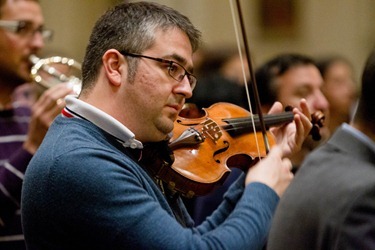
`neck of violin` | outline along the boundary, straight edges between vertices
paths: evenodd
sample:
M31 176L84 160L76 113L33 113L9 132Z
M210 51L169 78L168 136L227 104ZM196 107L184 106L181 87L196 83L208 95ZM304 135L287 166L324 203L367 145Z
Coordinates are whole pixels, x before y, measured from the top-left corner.
M252 133L254 130L254 125L256 131L261 131L261 124L259 120L259 116L255 114L255 115L248 117L223 119L228 125L222 127L232 136L236 136L241 135L245 133ZM289 111L278 114L272 114L264 115L264 122L266 126L267 130L271 127L275 126L279 126L293 121L294 116L293 112Z

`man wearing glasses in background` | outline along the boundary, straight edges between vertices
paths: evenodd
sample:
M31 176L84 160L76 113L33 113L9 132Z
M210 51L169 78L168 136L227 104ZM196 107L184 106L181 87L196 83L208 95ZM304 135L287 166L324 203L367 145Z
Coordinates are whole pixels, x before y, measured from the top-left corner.
M21 228L20 211L20 203L21 189L24 173L31 158L41 143L49 126L56 115L60 113L64 103L57 104L57 100L72 92L69 88L63 84L45 91L37 101L30 107L14 99L14 91L23 84L31 81L30 72L32 65L29 59L30 55L37 54L39 50L43 48L46 40L51 39L52 31L44 29L44 21L39 1L15 0L0 0L0 249L25 249L24 239Z

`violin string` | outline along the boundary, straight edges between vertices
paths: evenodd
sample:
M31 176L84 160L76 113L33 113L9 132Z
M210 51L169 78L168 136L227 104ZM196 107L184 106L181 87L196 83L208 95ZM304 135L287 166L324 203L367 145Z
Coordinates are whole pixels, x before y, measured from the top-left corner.
M244 120L249 121L247 120L252 120L251 116L256 122L259 118L260 117L256 114L252 115L250 114L246 116L242 116L231 118L227 118L232 114L230 113L219 116L214 116L215 121L216 120L221 120L225 122L230 120L231 124L236 124L236 122L241 122ZM292 111L286 111L286 112L274 114L267 114L264 116L265 120L285 120L283 119L289 120L286 118L288 118L294 115L293 114Z
M253 129L254 132L253 126L255 126L256 125L245 121L243 122L239 122L235 123L236 127L233 127L233 124L226 124L220 125L218 126L226 131L226 132L235 131L239 129L246 128ZM215 130L215 128L207 128L209 129L205 129L205 131L212 132L216 131Z
M254 126L260 126L260 120L257 114L251 115L243 117L233 118L227 118L227 116L223 117L215 117L222 120L226 124L221 124L217 126L209 126L205 126L207 120L198 124L206 127L205 128L205 132L206 131L210 133L214 132L218 126L223 129L227 132L236 131L246 128L253 129L254 132ZM265 118L266 124L270 127L277 126L281 126L292 121L293 116L292 112L288 111L283 113L277 114L268 114ZM218 124L216 122L212 120L212 123ZM257 127L255 127L256 132Z
M243 62L242 59L242 52L240 42L239 33L237 27L234 8L232 0L229 0L231 9L232 17L234 28L236 39L238 49L241 62ZM252 111L251 101L249 92L246 78L245 69L243 63L241 63L242 67L242 71L244 78L244 83L247 97L250 113L254 113ZM259 158L262 158L259 156L261 156L258 139L255 137L258 153ZM252 119L254 134L256 134L256 129L254 119Z

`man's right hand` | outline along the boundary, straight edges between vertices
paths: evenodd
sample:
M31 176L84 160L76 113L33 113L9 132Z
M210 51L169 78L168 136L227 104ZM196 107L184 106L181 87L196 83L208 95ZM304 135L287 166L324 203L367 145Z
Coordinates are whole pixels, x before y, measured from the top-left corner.
M292 180L294 175L291 171L292 167L291 161L287 158L283 158L283 153L280 145L274 145L271 149L268 155L255 165L250 168L247 174L245 182L246 185L252 182L259 182L265 184L271 188L281 197L284 192L289 185Z
M69 94L73 94L72 89L65 84L57 84L56 86L52 87L44 92L37 101L33 104L32 109L32 113L28 131L27 138L23 145L23 148L32 154L34 154L42 142L47 131L49 127L52 123L55 118L61 111L65 104L64 97Z

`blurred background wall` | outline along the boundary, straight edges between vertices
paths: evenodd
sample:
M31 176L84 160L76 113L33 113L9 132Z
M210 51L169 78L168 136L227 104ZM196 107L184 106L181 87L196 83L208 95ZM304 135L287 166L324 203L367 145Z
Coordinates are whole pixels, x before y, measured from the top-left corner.
M339 54L345 56L354 64L357 77L359 76L367 56L371 49L375 47L375 0L241 0L247 31L249 44L255 66L260 64L279 53L290 52L297 52L313 56L320 56L330 54ZM47 26L55 31L54 41L48 44L44 51L45 55L64 55L82 61L91 29L98 18L104 11L120 1L116 0L40 0L44 13ZM236 46L236 42L229 0L154 0L158 2L173 7L189 17L194 24L202 31L205 45L210 48L229 46Z

